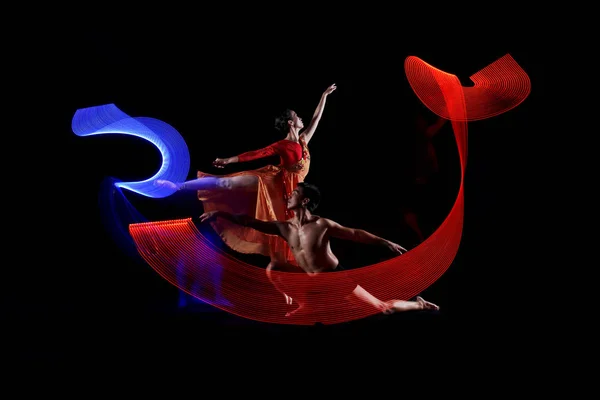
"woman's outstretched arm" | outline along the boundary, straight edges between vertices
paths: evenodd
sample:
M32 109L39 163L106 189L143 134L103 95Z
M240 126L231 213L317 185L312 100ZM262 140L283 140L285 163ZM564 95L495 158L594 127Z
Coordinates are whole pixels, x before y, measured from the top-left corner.
M225 165L233 163L249 161L274 155L276 154L274 143L264 148L243 153L237 156L226 158L218 158L213 161L213 166L220 168L224 168Z
M319 104L318 104L311 120L310 124L302 134L304 137L306 143L308 144L314 133L319 123L325 107L327 96L335 90L337 85L333 84L328 87L322 95Z

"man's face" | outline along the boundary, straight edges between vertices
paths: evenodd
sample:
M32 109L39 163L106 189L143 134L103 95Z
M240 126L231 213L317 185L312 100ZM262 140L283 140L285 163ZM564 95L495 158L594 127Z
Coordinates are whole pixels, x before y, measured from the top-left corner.
M290 211L291 210L303 207L302 201L304 198L302 191L303 193L303 188L301 187L296 187L291 193L288 199L287 203L287 207Z

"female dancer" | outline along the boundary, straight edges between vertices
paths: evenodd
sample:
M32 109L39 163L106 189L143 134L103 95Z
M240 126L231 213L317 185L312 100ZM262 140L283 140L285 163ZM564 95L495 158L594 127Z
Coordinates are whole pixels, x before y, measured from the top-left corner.
M336 90L336 85L332 84L324 91L308 126L305 131L302 119L292 110L287 110L275 120L275 126L279 131L285 134L285 138L261 149L247 152L234 157L214 159L213 165L218 168L222 168L229 164L254 160L278 154L281 162L277 165L268 165L258 169L222 175L216 175L198 171L196 179L178 183L158 179L156 184L165 185L178 190L197 190L198 198L203 202L204 212L219 210L237 214L245 214L264 221L283 221L291 217L286 205L288 196L299 182L303 182L309 171L310 163L310 154L307 146L319 123L329 94ZM211 220L211 225L229 247L237 252L249 254L260 254L270 257L272 262L286 262L296 264L287 243L278 236L265 234L249 228L234 224L224 219Z

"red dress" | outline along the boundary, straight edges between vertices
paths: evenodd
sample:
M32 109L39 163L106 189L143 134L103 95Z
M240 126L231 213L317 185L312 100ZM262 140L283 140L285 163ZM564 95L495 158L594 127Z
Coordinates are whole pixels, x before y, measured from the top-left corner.
M245 214L264 221L283 221L292 216L287 209L287 197L294 189L298 182L302 182L309 171L310 163L310 155L303 136L301 135L298 143L286 139L278 141L262 149L246 152L238 156L239 162L244 162L258 159L278 154L281 162L277 165L268 165L258 169L223 175L216 175L198 171L197 178L210 177L231 177L245 175L255 175L258 179L258 184L256 190L249 190L237 189L233 191L221 190L217 191L203 190L198 191L198 197L203 203L204 211L221 210L236 214ZM282 238L274 235L269 235L230 222L224 219L219 218L211 221L211 225L229 247L237 252L249 254L260 254L296 264L288 245Z

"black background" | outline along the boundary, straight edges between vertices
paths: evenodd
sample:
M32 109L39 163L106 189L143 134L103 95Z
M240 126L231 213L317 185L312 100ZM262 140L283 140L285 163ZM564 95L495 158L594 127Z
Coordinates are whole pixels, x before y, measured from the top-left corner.
M521 219L525 190L537 167L528 152L544 91L544 56L532 42L513 40L476 47L406 37L391 26L370 31L335 29L307 34L267 29L262 31L152 24L150 30L134 25L108 23L79 26L71 32L37 37L38 45L29 55L36 72L26 84L39 94L24 123L31 134L23 134L21 151L30 155L24 165L29 177L23 188L25 195L12 198L33 220L19 237L26 234L17 271L21 285L6 284L8 313L27 334L16 348L26 358L72 359L139 356L148 357L148 342L155 357L176 357L188 343L200 343L236 354L272 349L286 343L339 343L340 338L363 344L381 340L401 341L419 335L436 336L436 348L453 348L453 337L483 337L499 330L519 336L528 317L514 302L528 291L536 267L507 258L531 228ZM71 130L71 120L76 109L113 103L129 116L157 118L175 127L187 142L191 158L190 179L197 170L212 172L211 160L262 147L281 138L273 128L273 119L283 108L293 108L308 122L322 92L333 82L339 88L330 96L319 128L310 144L312 163L306 181L317 184L324 194L318 213L348 226L359 227L402 244L414 245L414 238L402 223L401 208L405 186L401 169L408 150L410 125L417 112L431 117L413 93L404 74L403 60L411 54L442 70L457 76L466 87L472 85L468 77L508 53L531 76L532 92L522 104L505 114L468 124L468 158L465 182L465 225L459 253L446 273L421 295L441 306L440 313L375 317L336 326L293 327L264 324L234 316L187 298L187 307L179 307L183 295L147 265L124 254L104 228L97 203L101 186L108 176L129 182L153 175L161 162L155 149L144 141L122 136L77 137ZM458 155L449 123L435 139L447 196L429 204L431 224L447 210L458 186ZM150 220L185 217L203 212L193 193L177 194L165 199L151 200L124 193ZM334 249L346 266L359 267L389 256L383 250L335 242ZM263 165L261 161L230 167L229 172ZM267 265L262 257L243 257L261 266Z

